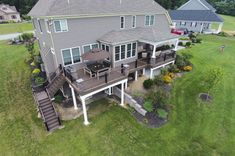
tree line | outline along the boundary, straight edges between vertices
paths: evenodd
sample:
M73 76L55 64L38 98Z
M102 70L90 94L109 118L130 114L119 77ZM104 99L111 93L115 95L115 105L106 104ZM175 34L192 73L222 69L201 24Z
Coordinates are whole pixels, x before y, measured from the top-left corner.
M207 0L211 5L217 9L217 13L228 15L232 15L235 16L235 0ZM26 15L36 3L39 0L0 0L0 4L3 3L12 5L16 6L17 10L23 15ZM188 1L189 0L154 0L157 2L165 8L165 9L170 10L176 9L180 6Z

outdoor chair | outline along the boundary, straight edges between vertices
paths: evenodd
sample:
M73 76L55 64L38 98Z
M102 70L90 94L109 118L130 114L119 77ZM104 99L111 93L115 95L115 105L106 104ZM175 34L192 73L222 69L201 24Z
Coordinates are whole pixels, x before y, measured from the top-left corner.
M84 75L88 74L90 77L91 78L97 76L95 75L97 74L93 73L92 72L89 68L85 67L83 68L84 72Z

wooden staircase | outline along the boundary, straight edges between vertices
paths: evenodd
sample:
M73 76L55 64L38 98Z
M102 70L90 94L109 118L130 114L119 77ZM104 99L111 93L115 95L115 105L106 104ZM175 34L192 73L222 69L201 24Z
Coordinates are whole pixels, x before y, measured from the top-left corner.
M50 97L53 97L59 89L63 86L66 81L66 80L63 74L61 73L60 75L56 76L54 80L53 79L46 88L47 92L49 93Z
M37 106L39 111L41 115L41 117L44 123L47 130L48 131L50 132L57 129L61 126L61 122L59 117L51 100L50 97L46 91L41 91L43 92L35 93L34 91L34 96L36 103L37 101Z

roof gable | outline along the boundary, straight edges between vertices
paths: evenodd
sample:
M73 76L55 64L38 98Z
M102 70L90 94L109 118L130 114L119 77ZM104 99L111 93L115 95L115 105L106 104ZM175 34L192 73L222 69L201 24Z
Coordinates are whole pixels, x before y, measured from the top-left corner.
M59 16L57 17L64 16L87 16L116 15L137 14L145 14L166 13L167 11L157 3L152 0L68 0L39 0L38 2L29 13L30 16L39 17L52 16L54 17Z
M217 10L211 6L206 0L189 0L189 1L177 9L180 10L210 10L214 12Z
M16 6L10 6L6 4L0 4L0 11L1 11L7 14L16 13L17 13L17 11L15 7Z

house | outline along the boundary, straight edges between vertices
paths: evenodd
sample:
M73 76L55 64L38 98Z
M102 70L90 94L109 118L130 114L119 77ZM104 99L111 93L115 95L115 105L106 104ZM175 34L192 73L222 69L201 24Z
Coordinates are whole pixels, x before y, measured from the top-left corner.
M170 15L176 28L186 28L190 31L203 33L217 33L221 32L223 24L223 20L220 16L215 13L216 9L211 6L206 0L189 0L189 1L180 7L176 10L173 10L169 12ZM212 24L218 24L219 26L217 30L213 30L212 28Z
M16 6L11 6L7 4L0 4L0 23L5 22L13 21L16 22L21 22L20 13L18 12L17 11L15 7Z
M74 109L78 109L78 105L82 106L84 118L84 124L89 125L87 114L87 101L92 98L101 93L110 95L114 93L114 89L120 89L121 106L124 106L124 92L128 85L130 77L133 77L136 82L139 75L146 75L153 79L155 71L170 64L174 64L178 42L178 36L171 34L170 30L171 20L167 11L153 0L95 0L91 1L83 0L39 0L29 14L32 18L36 35L38 39L41 54L47 76L50 83L46 88L49 96L52 98L59 89L66 95L73 99ZM168 50L162 50L160 49L167 44Z

